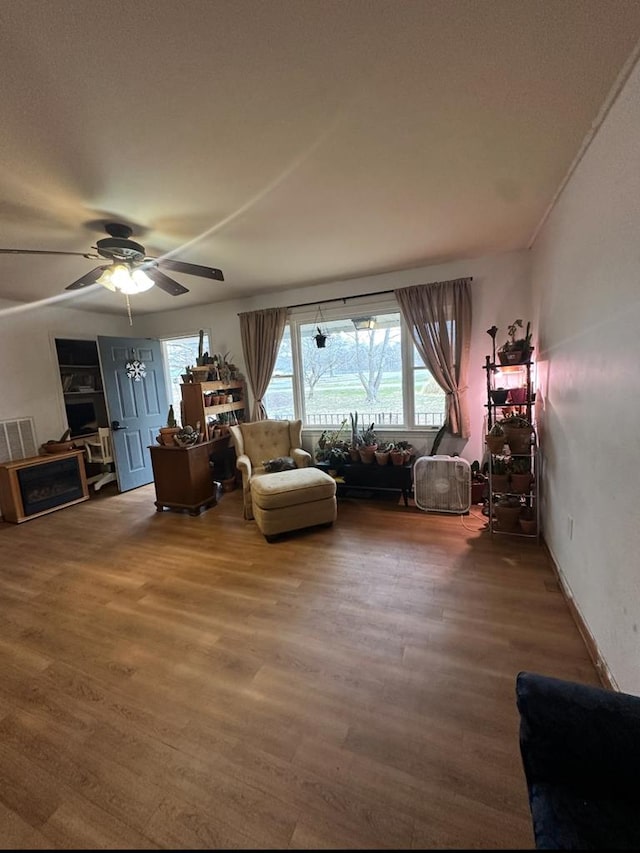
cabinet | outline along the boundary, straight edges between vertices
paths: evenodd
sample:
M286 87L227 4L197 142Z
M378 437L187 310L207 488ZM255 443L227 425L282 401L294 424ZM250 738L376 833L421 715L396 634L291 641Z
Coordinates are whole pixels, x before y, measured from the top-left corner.
M156 495L155 507L160 513L165 507L172 509L188 510L191 515L198 515L202 509L216 504L218 483L214 481L212 468L209 463L228 447L229 436L220 439L186 447L150 446L150 450Z
M507 534L526 537L539 541L540 531L540 507L539 494L542 456L538 445L534 414L535 395L533 381L534 364L531 360L519 365L501 365L492 363L488 355L485 362L487 393L487 432L497 422L515 415L525 419L532 427L515 431L505 423L505 438L500 452L494 452L488 447L488 493L487 508L490 533Z
M228 382L218 381L211 381L196 383L186 383L181 385L182 403L182 424L194 426L199 422L206 436L210 436L215 425L223 426L236 424L245 420L245 399L244 384L238 380Z
M76 438L97 432L98 427L108 427L107 413L97 346L94 340L56 339L55 343L68 427L71 431L71 437Z
M88 487L84 465L84 450L75 450L67 452L28 458L0 465L0 508L4 521L18 523L50 513L54 511L89 499Z

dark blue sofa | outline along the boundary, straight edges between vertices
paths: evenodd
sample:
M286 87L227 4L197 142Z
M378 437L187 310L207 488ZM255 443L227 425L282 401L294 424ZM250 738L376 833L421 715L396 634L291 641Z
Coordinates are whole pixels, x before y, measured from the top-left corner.
M640 849L640 697L527 672L520 672L516 681L517 706L520 713L520 748L528 791L536 849L564 850L615 849Z

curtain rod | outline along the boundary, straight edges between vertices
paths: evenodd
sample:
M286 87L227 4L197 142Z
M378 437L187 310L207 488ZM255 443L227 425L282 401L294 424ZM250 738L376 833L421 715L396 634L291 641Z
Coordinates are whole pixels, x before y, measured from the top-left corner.
M312 301L313 302L302 303L286 306L289 309L325 304L331 302L341 302L346 303L346 300L362 298L378 295L386 295L394 293L396 289L390 289L381 291L367 293L335 298ZM473 281L473 276L463 277L467 281ZM453 279L452 281L462 280L460 279Z

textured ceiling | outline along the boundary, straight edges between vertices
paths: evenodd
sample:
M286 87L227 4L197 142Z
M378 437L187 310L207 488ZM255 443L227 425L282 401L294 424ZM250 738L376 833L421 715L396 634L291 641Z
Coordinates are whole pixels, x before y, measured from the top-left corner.
M169 309L269 291L526 247L640 36L640 3L635 0L384 0L203 0L115 0L0 0L0 246L85 252L104 234L99 224L110 219L129 223L149 254L170 252L180 259L223 268L225 283L174 274L191 292L177 298L155 290L136 298L136 313ZM0 298L30 302L62 294L64 287L96 265L82 258L0 255ZM97 286L68 296L67 305L122 313L121 298Z

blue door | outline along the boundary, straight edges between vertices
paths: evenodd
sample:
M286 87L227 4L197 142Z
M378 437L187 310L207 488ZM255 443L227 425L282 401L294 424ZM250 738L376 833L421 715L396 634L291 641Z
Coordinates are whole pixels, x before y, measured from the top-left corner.
M125 491L153 482L153 475L149 445L155 445L159 427L166 425L168 406L160 341L143 337L139 339L98 336L97 340L110 426L113 453L120 492Z

